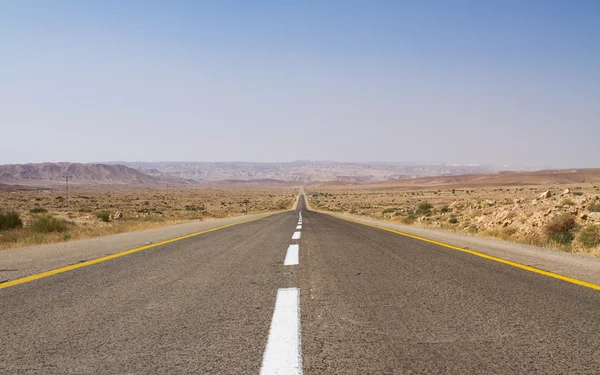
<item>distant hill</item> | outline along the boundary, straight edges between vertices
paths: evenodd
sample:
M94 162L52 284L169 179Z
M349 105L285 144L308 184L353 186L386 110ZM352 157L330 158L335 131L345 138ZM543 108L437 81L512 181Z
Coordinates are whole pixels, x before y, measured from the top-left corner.
M439 176L463 174L486 173L507 169L502 167L479 165L470 165L448 164L364 162L358 163L323 161L297 161L282 163L228 162L114 162L138 169L150 175L165 175L198 181L255 180L274 180L303 183L337 181L365 183L383 181L394 179L407 179L428 176Z
M516 172L510 171L485 174L470 174L451 176L446 176L428 177L411 179L393 180L376 183L358 185L339 182L330 182L322 185L332 187L338 186L343 187L355 186L360 188L375 189L401 189L406 190L419 189L484 187L542 185L546 186L568 184L596 184L600 185L600 169L572 169L570 170L548 170L529 172Z
M98 164L88 164L63 162L61 163L12 164L8 165L0 165L0 182L15 184L13 183L25 184L46 182L47 183L56 183L64 181L64 175L72 176L72 182L77 183L136 184L161 184L169 182L176 183L188 183L189 181L175 177L156 175L150 175L130 167L122 165Z
M0 182L0 192L8 192L25 191L46 190L48 189L41 188L37 188L21 185L17 185L1 184Z

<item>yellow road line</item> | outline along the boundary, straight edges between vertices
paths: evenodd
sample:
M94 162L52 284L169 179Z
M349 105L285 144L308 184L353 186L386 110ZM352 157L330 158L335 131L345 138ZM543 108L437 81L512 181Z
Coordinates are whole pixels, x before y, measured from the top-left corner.
M515 267L535 273L561 280L596 290L600 290L600 285L598 285L558 274L522 264L479 252L458 247L440 242L417 236L373 224L369 224L327 213L329 215L346 221L371 227L397 234L414 239L426 242L451 249L480 257Z
M65 272L92 265L120 257L152 248L171 243L203 234L215 231L237 225L257 221L273 214L267 214L267 215L257 218L229 224L198 232L182 236L148 245L132 249L106 256L71 265L36 274L2 283L0 283L0 289L6 288L40 279Z

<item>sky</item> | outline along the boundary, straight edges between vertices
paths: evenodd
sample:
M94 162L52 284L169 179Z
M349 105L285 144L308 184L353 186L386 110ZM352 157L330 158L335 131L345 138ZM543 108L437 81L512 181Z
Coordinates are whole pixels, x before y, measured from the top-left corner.
M559 168L600 167L600 1L573 0L339 1L129 1L98 1L6 0L0 2L0 164L54 161L88 162L111 161L235 161L279 162L299 160L434 162L555 167Z

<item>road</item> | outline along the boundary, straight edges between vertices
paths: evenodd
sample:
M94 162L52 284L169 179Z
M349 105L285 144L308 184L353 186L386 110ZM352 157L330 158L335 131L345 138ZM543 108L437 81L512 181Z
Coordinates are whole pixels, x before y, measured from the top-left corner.
M559 373L596 374L600 372L600 292L592 289L447 248L304 209L302 198L296 210L233 226L21 284L0 289L0 373L5 374L326 374L402 374L433 373L454 374Z

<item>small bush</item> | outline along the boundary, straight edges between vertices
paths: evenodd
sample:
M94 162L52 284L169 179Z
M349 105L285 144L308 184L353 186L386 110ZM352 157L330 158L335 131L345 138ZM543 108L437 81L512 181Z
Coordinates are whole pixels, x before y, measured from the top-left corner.
M48 211L45 209L40 207L36 207L32 209L31 208L30 213L45 213Z
M549 238L551 240L550 241L565 245L569 244L573 241L574 237L574 236L573 232L567 231L567 232L551 234Z
M575 205L575 202L573 200L569 199L565 199L565 201L564 199L562 203L563 207L565 205L571 206Z
M106 211L104 211L96 213L96 217L102 221L105 222L109 222L110 220L110 213Z
M575 219L573 215L567 213L563 213L553 217L547 224L545 228L546 233L550 236L562 234L571 230L575 229L576 225Z
M584 193L580 191L574 191L576 192L572 192L573 195L578 196L582 196Z
M452 210L449 206L444 206L440 211L441 213L445 213L453 211Z
M458 223L458 219L456 217L453 217L449 218L448 222L452 224L454 224Z
M18 213L14 212L15 211L5 212L0 212L0 230L6 230L18 228L21 228L23 225L22 221Z
M589 206L589 211L592 212L600 212L600 203L594 203Z
M580 231L577 237L578 240L584 247L589 248L597 246L600 246L600 226L596 225L589 225Z
M67 228L67 222L63 219L56 218L50 215L44 215L38 217L31 222L28 228L31 232L36 233L66 232Z
M427 202L423 202L418 205L418 210L421 212L425 212L430 211L433 207L433 205Z

